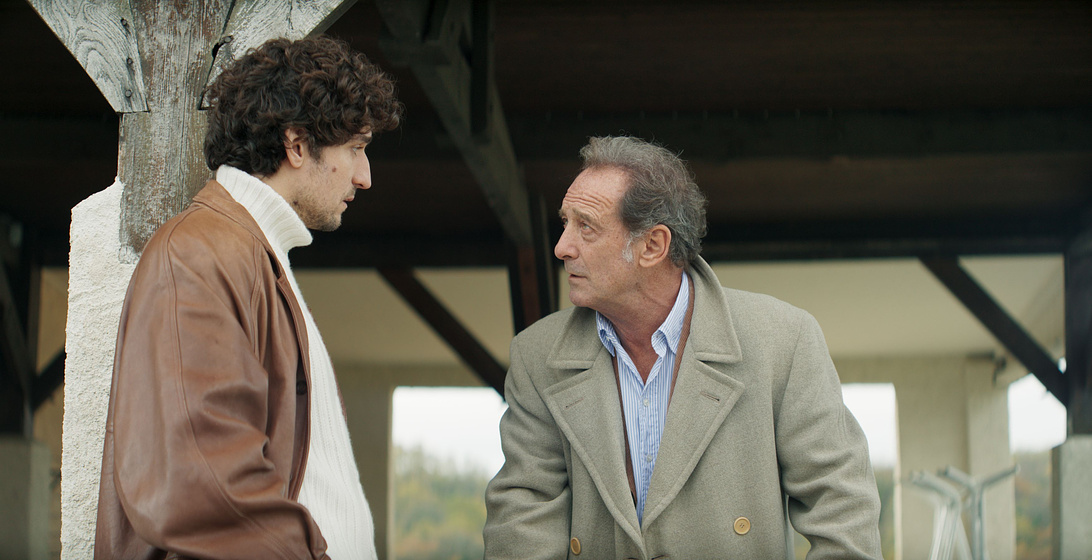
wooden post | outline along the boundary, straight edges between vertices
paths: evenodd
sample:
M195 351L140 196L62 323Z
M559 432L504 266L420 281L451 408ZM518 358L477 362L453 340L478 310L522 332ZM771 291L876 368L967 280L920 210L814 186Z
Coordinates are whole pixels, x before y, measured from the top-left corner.
M1092 393L1088 390L1092 384L1092 231L1086 231L1072 242L1065 256L1065 301L1066 369L1064 378L1068 386L1068 400L1062 403L1067 407L1069 435L1092 435Z
M203 148L206 120L198 113L205 85L225 66L251 48L272 37L300 38L326 28L356 0L295 0L274 3L251 0L203 0L183 3L152 0L29 0L33 7L75 56L117 112L122 114L119 137L119 177L124 186L120 237L124 262L135 262L149 238L161 224L184 208L211 174L204 163Z
M134 0L134 26L140 37L143 71L147 88L148 111L122 114L119 137L119 178L124 185L120 234L123 250L132 251L121 259L134 263L147 241L162 223L182 210L211 174L203 162L202 146L206 125L205 118L198 114L199 101L212 60L212 50L218 41L231 5L228 0L209 0L190 4L149 0Z

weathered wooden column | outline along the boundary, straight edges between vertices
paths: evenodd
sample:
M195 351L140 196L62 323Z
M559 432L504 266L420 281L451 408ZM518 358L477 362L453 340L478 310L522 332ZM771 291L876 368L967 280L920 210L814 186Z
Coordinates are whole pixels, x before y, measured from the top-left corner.
M128 280L147 240L162 223L183 209L211 173L203 163L204 118L199 112L202 92L211 77L240 54L272 37L299 38L324 29L355 0L295 0L273 3L250 0L163 1L159 0L29 0L34 8L82 65L114 109L121 114L118 180L114 185L82 202L72 212L68 321L62 493L62 558L89 559L93 545L102 444L118 316Z
M1074 559L1087 559L1092 547L1092 526L1089 522L1092 517L1092 393L1088 390L1092 384L1092 230L1086 230L1072 241L1065 255L1065 299L1066 371L1064 377L1067 389L1067 399L1063 401L1067 408L1067 440L1053 450L1053 484L1054 558L1063 560Z

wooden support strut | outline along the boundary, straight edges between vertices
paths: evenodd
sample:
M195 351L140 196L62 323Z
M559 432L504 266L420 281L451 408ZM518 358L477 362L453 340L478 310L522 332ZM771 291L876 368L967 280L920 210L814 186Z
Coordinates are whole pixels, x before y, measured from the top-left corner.
M86 71L116 113L148 111L147 96L132 10L129 3L115 0L27 0L30 4Z
M380 42L391 63L409 66L437 113L451 139L460 152L485 195L508 238L517 246L530 246L532 239L527 190L520 175L498 94L488 75L490 57L479 49L473 60L488 65L476 73L460 47L461 39L470 33L472 9L466 0L441 0L431 3L426 0L377 0L376 4L391 34ZM490 21L474 25L482 36L472 38L474 42L489 40ZM488 19L490 12L487 7L480 7L475 12Z
M536 226L533 222L531 199L520 173L493 78L493 0L377 0L376 4L391 34L380 42L392 63L409 66L435 109L449 136L462 155L514 248L509 270L514 323L517 332L553 309L552 283L544 276L552 267L537 246ZM469 61L460 45L470 44Z
M1067 403L1069 392L1065 378L1054 360L962 267L956 257L929 257L920 260L952 293L1002 344L1008 351L1036 376L1049 391L1063 404Z
M0 353L3 357L3 368L16 382L14 387L8 386L7 389L17 388L19 395L18 399L10 395L5 395L6 407L12 407L2 415L4 425L0 425L0 430L11 431L15 427L26 437L30 437L32 428L32 408L30 404L31 389L35 379L33 366L26 339L5 267L0 263Z
M411 270L399 268L379 268L378 272L386 281L417 313L460 357L477 376L503 396L506 370L489 352L444 306L415 276Z
M323 32L346 11L355 4L357 0L292 0L285 2L271 3L264 0L241 0L234 4L226 27L216 46L214 57L205 85L209 85L228 67L249 50L259 46L270 38L281 37L296 39ZM201 107L206 109L207 103L202 92Z

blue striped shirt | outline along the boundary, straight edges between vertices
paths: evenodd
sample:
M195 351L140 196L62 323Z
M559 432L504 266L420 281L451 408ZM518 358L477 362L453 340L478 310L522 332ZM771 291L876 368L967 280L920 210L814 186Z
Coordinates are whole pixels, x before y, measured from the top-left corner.
M666 416L672 383L672 379L678 346L689 304L689 278L684 270L676 301L664 322L652 336L652 345L658 357L649 374L647 382L643 382L632 360L626 352L609 320L597 312L596 317L599 336L603 345L616 359L632 467L637 496L636 508L639 521L643 521L643 512L650 480L655 465Z

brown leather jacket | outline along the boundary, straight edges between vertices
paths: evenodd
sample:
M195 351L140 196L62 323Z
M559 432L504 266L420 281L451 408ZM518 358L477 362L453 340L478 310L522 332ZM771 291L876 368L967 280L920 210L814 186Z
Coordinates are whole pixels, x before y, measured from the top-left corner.
M94 557L98 559L207 558L326 558L326 544L310 514L297 501L307 457L309 437L309 365L305 323L293 291L266 238L249 214L217 183L211 180L185 211L168 221L150 240L130 282L120 322L105 438Z

